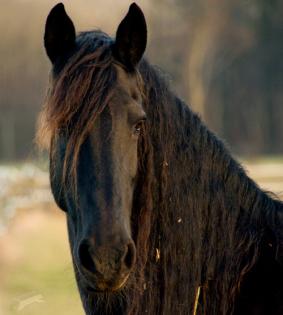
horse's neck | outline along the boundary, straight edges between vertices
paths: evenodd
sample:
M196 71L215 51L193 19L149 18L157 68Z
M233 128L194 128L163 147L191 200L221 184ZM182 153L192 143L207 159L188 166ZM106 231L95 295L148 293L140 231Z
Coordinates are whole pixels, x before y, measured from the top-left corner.
M194 165L188 174L187 181L187 185L195 184L195 189L203 191L203 200L207 200L205 193L211 194L210 201L213 204L215 198L219 192L223 194L220 203L226 203L227 207L219 206L219 211L231 211L226 215L231 216L235 215L235 232L240 233L237 225L242 221L249 224L249 228L257 230L259 236L261 233L263 239L269 239L269 235L272 234L272 242L276 243L275 246L283 248L283 233L279 232L283 229L283 203L274 195L269 194L259 188L253 180L247 176L246 172L238 162L234 160L230 153L222 142L202 124L201 120L181 102L177 98L176 106L180 107L183 117L184 129L189 130L184 136L183 143L187 143L188 150L184 153L184 158L180 160L184 169L188 167L188 163ZM235 204L229 208L229 203ZM218 188L213 190L213 186ZM204 202L203 207L207 206ZM198 202L202 203L202 199ZM283 252L282 248L279 252ZM192 176L194 179L192 183Z
M275 210L274 201L262 191L257 186L246 174L239 164L235 161L220 140L204 126L198 117L194 114L180 101L176 99L174 104L169 104L166 110L168 125L163 126L159 134L164 144L160 143L161 151L157 153L158 159L156 166L160 175L159 181L161 196L156 201L156 206L154 210L160 212L156 218L162 241L157 240L151 245L155 247L160 246L160 250L164 269L162 273L166 275L165 283L174 283L175 279L179 279L178 285L180 289L176 295L169 287L164 289L165 301L167 295L168 301L176 298L176 302L183 298L184 304L184 311L193 306L195 293L200 286L207 287L207 309L215 309L214 314L229 312L230 305L227 296L233 296L237 290L237 286L243 273L254 265L258 257L264 231L268 226L274 227ZM186 270L187 279L179 275L179 270ZM178 311L172 306L163 306L172 312Z
M227 194L232 194L236 197L234 201L247 212L252 209L256 201L259 208L266 207L281 209L283 204L279 201L273 200L270 196L260 189L256 183L248 177L245 171L239 163L234 159L229 151L220 139L216 136L204 125L199 117L189 109L185 103L176 98L175 105L180 116L181 124L177 125L178 131L175 133L180 137L176 141L178 147L176 151L171 151L171 157L172 161L178 160L180 168L184 170L183 175L187 176L186 182L190 184L193 179L197 185L193 188L196 190L203 190L207 185L218 184L223 191L223 198L225 199ZM183 189L181 184L179 189Z

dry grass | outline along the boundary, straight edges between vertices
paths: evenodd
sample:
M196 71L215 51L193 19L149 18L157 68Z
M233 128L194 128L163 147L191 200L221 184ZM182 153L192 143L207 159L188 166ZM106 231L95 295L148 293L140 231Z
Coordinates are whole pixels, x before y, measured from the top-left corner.
M72 263L70 257L64 217L62 213L53 209L49 211L44 211L40 209L21 209L11 223L7 233L1 237L0 242L1 259L0 260L0 314L11 315L16 314L31 315L40 314L44 315L57 314L75 315L83 314L80 303L73 275Z
M282 158L256 158L258 159L248 160L243 162L243 164L248 173L248 175L252 178L259 184L262 189L266 191L270 191L276 193L283 201L283 162Z
M0 167L0 181L1 185L0 196L0 226L3 225L0 234L0 315L12 315L17 314L28 315L45 314L75 315L83 314L75 283L66 230L65 215L55 207L50 191L47 173L32 165L28 164L21 166ZM11 217L15 212L15 216Z

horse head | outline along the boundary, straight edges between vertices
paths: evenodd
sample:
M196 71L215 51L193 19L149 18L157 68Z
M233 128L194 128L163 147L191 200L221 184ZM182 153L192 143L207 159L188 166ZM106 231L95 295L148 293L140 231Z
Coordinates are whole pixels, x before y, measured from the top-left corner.
M76 36L75 27L65 11L63 4L58 4L51 11L47 19L44 40L46 51L53 65L51 89L48 100L49 110L46 114L50 124L54 126L51 133L50 166L52 192L59 207L67 213L69 236L74 264L79 282L86 290L98 292L115 291L124 286L133 268L136 258L136 246L132 236L131 225L131 216L134 190L136 183L138 164L137 154L139 137L144 127L146 116L142 103L143 97L142 80L136 68L145 52L147 33L144 15L136 4L131 5L128 13L118 27L115 41L101 32L87 32Z

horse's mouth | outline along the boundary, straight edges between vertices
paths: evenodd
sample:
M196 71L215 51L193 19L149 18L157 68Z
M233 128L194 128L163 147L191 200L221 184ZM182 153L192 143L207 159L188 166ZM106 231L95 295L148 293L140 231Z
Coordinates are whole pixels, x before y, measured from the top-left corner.
M129 274L122 279L119 278L117 281L117 279L110 281L90 281L86 279L85 278L84 285L84 286L87 292L91 294L108 293L115 292L119 291L123 289L129 277Z

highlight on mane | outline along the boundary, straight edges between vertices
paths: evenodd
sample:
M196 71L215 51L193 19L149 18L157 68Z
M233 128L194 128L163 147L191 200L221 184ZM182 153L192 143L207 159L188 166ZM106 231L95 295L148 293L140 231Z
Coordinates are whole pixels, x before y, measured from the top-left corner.
M77 164L80 148L87 136L96 118L108 104L111 98L116 79L116 73L110 48L111 42L110 38L102 32L97 32L97 39L87 38L88 33L82 33L78 38L78 43L83 38L80 48L72 55L57 76L56 73L47 94L46 101L42 111L39 116L36 140L39 147L49 149L52 155L52 140L55 140L56 134L61 132L68 135L68 140L65 157L64 178L66 175L67 169L67 162L71 162L68 166L68 173L75 175L75 169Z

